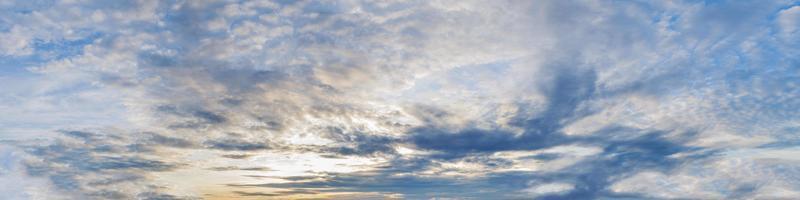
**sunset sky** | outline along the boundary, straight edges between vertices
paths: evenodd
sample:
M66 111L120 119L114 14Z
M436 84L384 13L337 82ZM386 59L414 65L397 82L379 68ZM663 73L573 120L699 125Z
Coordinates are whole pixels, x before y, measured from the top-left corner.
M0 199L18 200L61 199L800 199L800 1L776 0L752 1L525 0L297 1L289 0L257 1L180 0L176 1L38 0L0 0Z

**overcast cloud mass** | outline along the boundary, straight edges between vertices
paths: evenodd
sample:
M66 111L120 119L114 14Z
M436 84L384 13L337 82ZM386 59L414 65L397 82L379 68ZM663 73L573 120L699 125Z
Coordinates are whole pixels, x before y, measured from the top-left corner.
M751 1L585 1L577 0L497 1L427 1L199 1L1 0L0 11L0 199L536 199L800 199L800 2L785 0Z

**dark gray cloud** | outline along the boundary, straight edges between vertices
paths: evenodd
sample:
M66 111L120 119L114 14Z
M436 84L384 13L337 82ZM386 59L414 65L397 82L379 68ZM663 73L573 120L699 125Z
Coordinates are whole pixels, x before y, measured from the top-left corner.
M221 157L233 159L245 159L250 157L254 155L246 154L224 154L226 155L222 155Z
M226 167L216 167L208 168L208 170L217 171L235 171L239 170L244 171L272 171L272 170L266 167L242 167L232 166L228 166Z
M696 148L684 146L678 142L662 137L666 133L660 132L653 132L632 138L618 139L604 137L587 140L573 141L582 144L603 146L601 153L571 166L554 172L506 172L494 173L484 178L473 180L466 180L446 178L428 178L413 176L394 176L399 173L408 172L414 173L432 165L431 161L441 159L453 159L436 156L411 160L396 160L381 170L357 173L333 174L318 176L286 177L293 182L285 183L249 184L232 184L231 187L307 188L323 191L364 191L398 193L404 194L407 198L440 197L500 198L523 198L526 194L517 192L531 181L538 182L565 181L575 184L575 189L565 193L536 197L542 199L642 198L640 194L615 193L608 188L614 182L642 171L661 171L668 172L687 163L696 162L713 154ZM484 162L490 167L498 167L504 165L504 160L469 159L469 162ZM670 157L679 153L688 153L693 156L681 159ZM693 134L684 134L684 140L691 138ZM449 151L462 150L457 148L448 148ZM484 150L478 147L467 151ZM483 138L474 137L477 141ZM544 158L545 161L554 158ZM491 185L503 187L488 187ZM277 194L269 194L273 196L280 196ZM549 156L553 154L543 154Z
M423 127L412 129L410 142L421 148L438 150L457 154L475 152L493 152L507 150L532 149L539 149L573 142L579 138L570 138L560 132L565 123L589 114L588 111L579 110L581 103L590 100L595 89L596 74L592 71L582 72L558 68L553 76L552 83L546 83L549 87L542 88L547 98L547 106L541 113L534 116L517 116L509 125L521 127L525 131L520 135L500 130L491 130L469 129L451 133L431 127Z
M129 153L126 148L137 141L103 133L99 133L88 131L60 131L65 137L61 137L45 144L17 144L18 148L24 149L32 157L23 161L24 171L30 176L35 178L40 177L46 178L57 190L65 192L66 196L72 198L132 198L130 191L120 189L117 187L131 184L143 186L147 184L142 172L162 172L175 170L181 166L180 164L145 158L135 153ZM140 191L155 194L161 192L145 188ZM161 141L165 138L151 140L144 140L142 144L147 144L151 141ZM160 138L154 133L146 133L144 135Z
M158 112L166 114L173 115L180 117L184 120L183 121L175 124L170 125L170 127L175 128L182 128L199 129L203 127L207 127L211 125L223 123L227 120L222 116L206 110L201 109L185 108L178 108L177 106L169 105L162 105L155 108Z
M281 191L274 193L253 192L249 192L235 191L234 193L238 194L242 196L266 196L275 197L291 195L302 194L318 194L320 193L312 190L298 189L291 189L293 190Z
M143 135L148 141L153 143L170 147L185 148L196 146L190 141L185 139L174 137L166 136L155 133L143 133Z
M252 188L263 187L289 189L296 188L304 188L307 190L321 192L325 191L352 192L374 191L387 192L407 193L413 196L406 196L409 198L418 198L426 196L438 196L435 194L448 194L452 195L458 192L458 187L468 185L442 179L431 179L412 177L392 177L387 174L378 174L367 172L365 173L331 174L324 176L324 180L283 183L251 184L232 184L228 186L236 188ZM474 192L461 190L461 193L465 196L481 192ZM277 195L291 195L285 194L277 193Z
M235 139L222 139L218 140L212 140L204 142L204 143L208 148L215 149L231 151L253 151L270 149L269 143L247 141Z
M393 145L397 143L397 139L391 137L378 135L374 135L363 133L346 133L341 129L334 127L328 127L325 135L324 136L332 140L343 144L343 146L337 147L331 147L325 148L323 152L344 155L372 155L381 153L384 154L392 154L396 153Z

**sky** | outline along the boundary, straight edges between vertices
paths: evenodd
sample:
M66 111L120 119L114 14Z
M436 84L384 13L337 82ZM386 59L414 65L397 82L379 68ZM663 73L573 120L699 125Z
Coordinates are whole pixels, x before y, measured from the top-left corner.
M300 1L198 1L2 0L0 8L0 200L57 199L794 199L800 198L800 66L800 2L784 0L750 1L522 0Z

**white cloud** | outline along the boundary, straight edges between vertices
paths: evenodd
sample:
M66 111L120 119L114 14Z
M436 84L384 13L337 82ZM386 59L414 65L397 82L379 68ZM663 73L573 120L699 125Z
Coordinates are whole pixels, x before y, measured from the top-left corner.
M536 196L563 193L569 192L569 191L574 189L575 186L573 184L565 183L546 183L548 184L544 184L536 185L524 190L524 192L526 192L532 195Z
M31 47L31 43L34 38L26 32L29 32L29 30L25 30L25 28L20 26L14 26L7 32L0 32L0 37L4 38L0 42L0 46L2 46L2 54L9 56L22 56L29 55L33 53L33 47Z
M784 37L789 37L796 34L800 25L800 6L794 6L781 11L780 10L778 17L778 21L781 30Z

